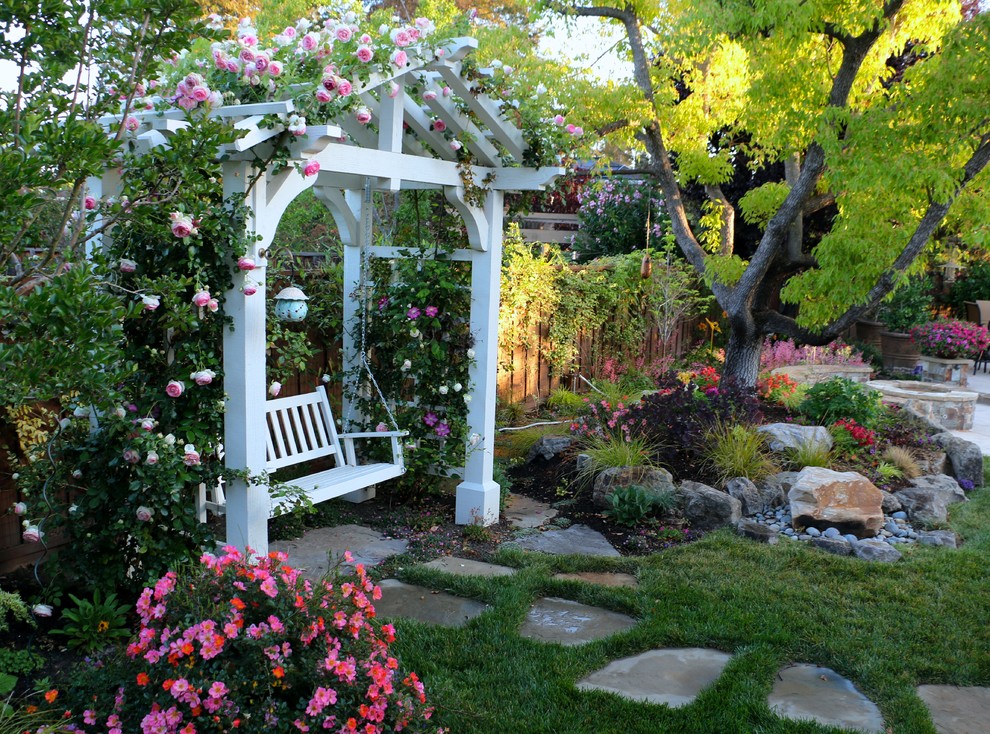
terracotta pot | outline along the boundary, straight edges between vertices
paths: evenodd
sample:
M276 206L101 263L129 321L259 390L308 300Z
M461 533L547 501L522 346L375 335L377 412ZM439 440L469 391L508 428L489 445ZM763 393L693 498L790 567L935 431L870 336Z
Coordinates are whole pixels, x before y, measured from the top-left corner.
M896 332L882 331L880 335L884 369L893 372L914 372L919 364L921 356L920 347L912 341L909 334Z

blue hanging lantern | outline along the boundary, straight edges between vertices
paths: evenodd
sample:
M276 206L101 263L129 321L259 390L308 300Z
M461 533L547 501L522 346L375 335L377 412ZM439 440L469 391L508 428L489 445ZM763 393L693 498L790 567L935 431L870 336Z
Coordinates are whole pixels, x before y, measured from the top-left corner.
M291 323L297 323L304 320L308 312L307 296L299 287L291 286L281 290L276 296L275 315L281 321Z

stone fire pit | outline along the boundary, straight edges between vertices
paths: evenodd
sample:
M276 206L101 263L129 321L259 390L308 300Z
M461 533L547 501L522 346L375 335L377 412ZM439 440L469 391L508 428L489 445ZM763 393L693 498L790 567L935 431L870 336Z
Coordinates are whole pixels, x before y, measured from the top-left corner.
M883 403L905 406L951 430L972 430L975 408L979 394L940 385L902 380L877 380L868 382L867 386L882 393Z

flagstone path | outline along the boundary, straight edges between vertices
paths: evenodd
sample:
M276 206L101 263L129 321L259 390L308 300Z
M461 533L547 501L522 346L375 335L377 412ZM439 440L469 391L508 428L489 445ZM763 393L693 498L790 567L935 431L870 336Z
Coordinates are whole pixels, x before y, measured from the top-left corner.
M576 683L578 690L607 692L637 701L674 707L688 706L722 675L732 656L724 651L699 648L654 649L611 662ZM848 680L829 669L807 664L795 664L779 670L767 704L781 718L812 721L865 734L883 734L886 730L879 710ZM545 597L535 600L519 630L521 636L542 643L575 646L630 630L637 622L632 616L562 598ZM356 525L311 530L300 540L272 543L271 548L289 553L290 561L312 578L321 575L329 567L328 557L339 558L349 549L356 563L375 564L406 549L407 543ZM392 579L381 580L382 598L374 604L381 617L403 617L448 627L463 626L491 608L482 602ZM990 688L922 685L916 691L929 710L938 734L987 734L990 730ZM547 553L619 556L605 538L586 526L578 525L563 529L552 529L528 535L514 542L519 548ZM423 565L450 575L494 577L513 575L517 569L448 555ZM555 573L556 580L616 587L636 587L637 579L629 574L605 572ZM534 517L551 517L537 503L516 514L520 527L536 528Z

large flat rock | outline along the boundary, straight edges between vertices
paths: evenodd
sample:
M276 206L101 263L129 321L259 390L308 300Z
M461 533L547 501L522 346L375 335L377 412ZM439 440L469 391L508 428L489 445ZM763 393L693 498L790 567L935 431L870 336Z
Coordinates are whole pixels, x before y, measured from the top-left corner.
M553 554L578 554L617 557L621 554L611 545L603 535L585 525L579 524L561 530L552 530L522 538L514 542L518 547L524 550L535 551Z
M781 669L777 674L774 686L767 703L775 713L783 718L813 720L826 725L854 730L868 734L884 734L885 729L882 717L876 705L859 692L852 683L830 669L806 664L798 664Z
M403 553L409 544L407 540L390 538L372 529L356 525L344 525L307 531L299 540L270 542L270 550L288 553L289 564L302 570L308 578L318 578L348 550L354 558L353 563L360 563L371 567L391 556Z
M674 708L690 704L700 692L709 686L719 677L731 658L728 654L717 650L700 648L654 649L634 656L616 660L578 682L577 687L582 690L598 690L612 692L629 699L667 705Z
M520 635L525 638L557 643L567 646L575 646L606 637L631 628L636 624L636 620L627 615L565 599L546 597L537 600L530 609L526 620L520 630Z
M511 526L522 529L537 528L553 518L558 514L558 510L543 502L519 494L510 494L506 502L506 506L503 514Z
M460 576L470 576L493 577L511 575L517 573L515 568L452 556L443 556L423 565L427 567L437 569L450 574Z
M961 687L946 685L922 685L917 688L917 692L928 708L937 731L941 734L986 734L990 729L990 687Z
M444 592L435 591L426 587L408 584L394 579L383 579L379 584L382 590L382 598L374 604L377 616L409 618L432 624L448 627L458 627L462 626L488 609L487 605L478 601L455 596Z

